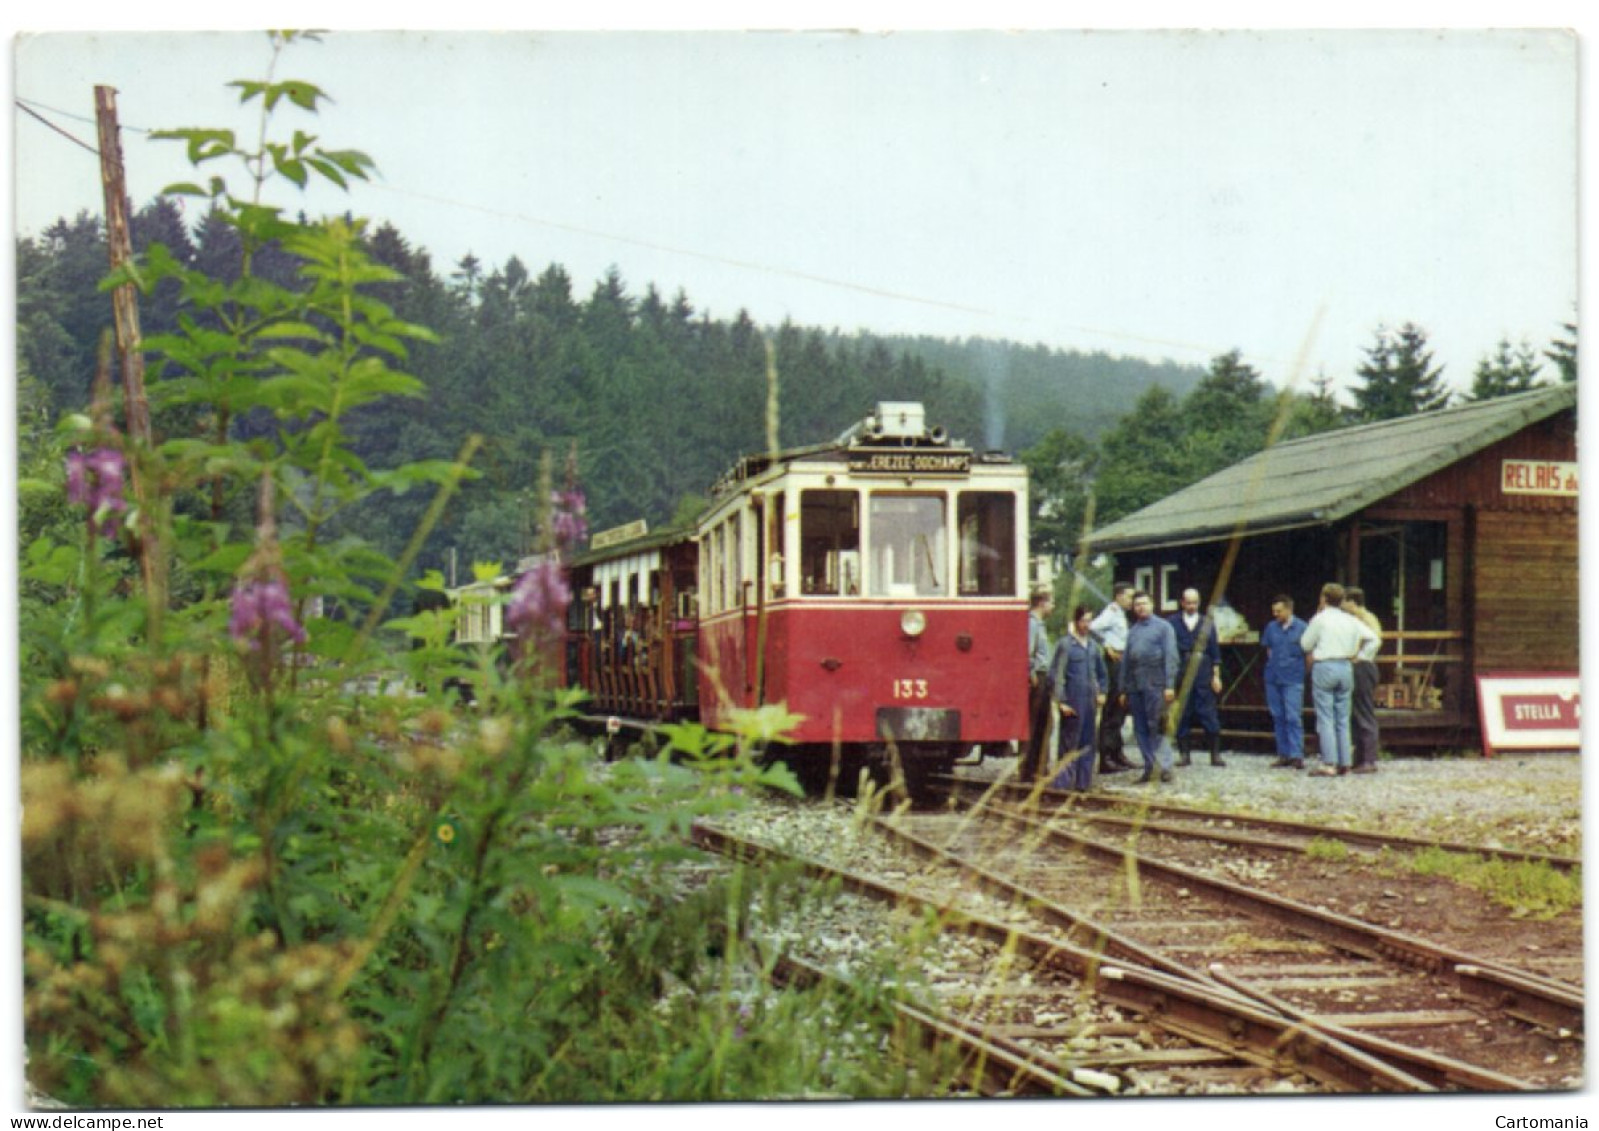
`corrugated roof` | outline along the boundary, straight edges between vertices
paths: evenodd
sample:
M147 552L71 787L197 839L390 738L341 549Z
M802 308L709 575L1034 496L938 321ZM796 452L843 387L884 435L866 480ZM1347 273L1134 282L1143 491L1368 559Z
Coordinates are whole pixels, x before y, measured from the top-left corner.
M1113 552L1211 541L1241 532L1255 534L1335 522L1529 426L1577 404L1577 386L1572 383L1389 421L1337 430L1276 445L1094 532L1091 548Z

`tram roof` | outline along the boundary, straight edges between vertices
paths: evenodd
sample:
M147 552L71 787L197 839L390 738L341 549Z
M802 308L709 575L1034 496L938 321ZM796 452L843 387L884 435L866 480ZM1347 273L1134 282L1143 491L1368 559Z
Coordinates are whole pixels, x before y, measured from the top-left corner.
M1577 405L1577 385L1561 384L1516 395L1324 433L1275 445L1092 533L1087 549L1114 552L1207 542L1240 534L1260 534L1336 522L1533 424Z

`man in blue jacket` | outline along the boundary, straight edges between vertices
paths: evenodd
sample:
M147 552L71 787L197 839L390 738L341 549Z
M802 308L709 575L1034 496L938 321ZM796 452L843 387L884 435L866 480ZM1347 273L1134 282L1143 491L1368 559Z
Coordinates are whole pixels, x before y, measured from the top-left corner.
M1176 732L1179 753L1177 765L1185 767L1191 764L1191 730L1196 719L1208 738L1211 766L1226 766L1220 755L1218 700L1221 688L1219 639L1212 617L1200 614L1200 595L1196 588L1183 590L1180 601L1181 611L1167 618L1174 630L1181 666L1179 680L1187 682L1192 667L1192 682L1183 700Z
M1273 719L1278 759L1271 765L1275 768L1304 769L1303 705L1305 678L1305 661L1300 642L1307 628L1306 622L1294 615L1294 599L1280 594L1271 604L1273 619L1262 633L1260 642L1265 654L1264 679L1268 706Z
M1122 661L1122 696L1133 719L1136 738L1144 760L1145 772L1137 781L1145 784L1154 780L1158 771L1161 782L1172 782L1172 757L1165 724L1167 709L1174 700L1179 663L1175 633L1170 623L1153 615L1152 600L1146 592L1134 592L1132 604L1134 619L1128 630L1126 651Z

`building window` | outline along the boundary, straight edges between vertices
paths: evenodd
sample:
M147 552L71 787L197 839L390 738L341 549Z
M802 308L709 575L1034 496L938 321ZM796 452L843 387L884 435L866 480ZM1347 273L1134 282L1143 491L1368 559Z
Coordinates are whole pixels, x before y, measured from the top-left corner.
M949 592L945 551L946 501L943 495L873 492L870 504L870 591L873 596L891 597L942 596Z
M1154 584L1154 567L1141 567L1134 571L1133 584L1135 589L1150 595L1152 601L1157 599Z
M1015 495L1008 492L961 492L957 506L957 523L959 534L959 592L964 595L989 596L1017 596Z
M1160 572L1160 599L1159 609L1164 612L1171 612L1180 609L1180 592L1174 579L1174 575L1180 567L1175 564L1161 565Z

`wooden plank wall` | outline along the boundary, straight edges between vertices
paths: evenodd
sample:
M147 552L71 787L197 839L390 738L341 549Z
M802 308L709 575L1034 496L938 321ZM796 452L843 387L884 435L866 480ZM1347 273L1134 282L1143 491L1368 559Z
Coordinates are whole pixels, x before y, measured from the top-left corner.
M1484 510L1477 513L1474 581L1475 601L1474 668L1478 675L1497 670L1574 671L1578 668L1579 640L1578 589L1578 530L1576 514Z

